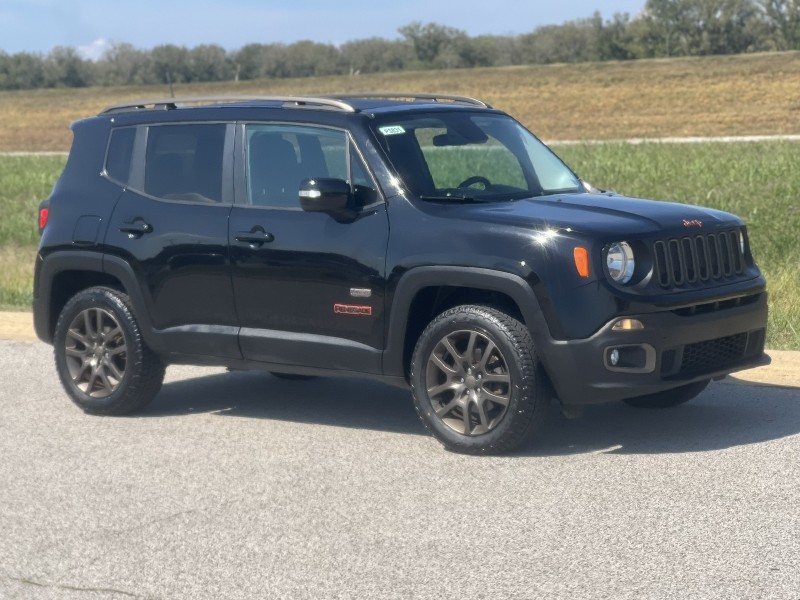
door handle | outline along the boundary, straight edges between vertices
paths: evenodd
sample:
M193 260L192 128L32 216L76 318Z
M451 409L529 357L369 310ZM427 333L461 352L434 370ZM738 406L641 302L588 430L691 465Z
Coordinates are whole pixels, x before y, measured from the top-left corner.
M119 228L119 232L127 233L131 237L140 236L146 233L149 233L153 231L153 227L148 223L147 223L142 220L135 220L137 221L123 223Z
M268 232L262 231L240 232L236 232L235 237L236 241L250 244L259 245L272 242L274 239L274 235Z

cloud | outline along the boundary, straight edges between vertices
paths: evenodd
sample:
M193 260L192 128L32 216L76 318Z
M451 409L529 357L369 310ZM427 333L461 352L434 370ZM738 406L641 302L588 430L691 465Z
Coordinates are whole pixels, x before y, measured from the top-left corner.
M77 47L77 52L83 59L87 59L95 62L103 58L106 52L111 46L111 42L104 38L100 38L87 45Z

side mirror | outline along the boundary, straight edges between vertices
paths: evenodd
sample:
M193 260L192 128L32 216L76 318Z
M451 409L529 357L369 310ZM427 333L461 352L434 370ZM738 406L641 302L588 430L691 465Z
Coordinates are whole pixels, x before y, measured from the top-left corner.
M355 214L350 207L352 194L350 185L344 180L332 178L314 178L301 181L299 191L300 204L303 210L310 212L326 212L338 220L345 220Z

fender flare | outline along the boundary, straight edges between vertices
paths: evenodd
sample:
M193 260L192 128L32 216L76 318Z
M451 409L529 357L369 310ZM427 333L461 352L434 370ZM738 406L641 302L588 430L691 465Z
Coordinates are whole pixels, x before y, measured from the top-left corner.
M130 301L145 340L149 344L154 341L153 329L135 273L128 263L118 257L91 251L77 250L56 251L38 259L42 262L38 269L36 289L33 308L34 328L38 338L47 343L52 343L52 333L57 315L51 315L51 305L53 298L53 282L58 274L67 271L91 272L109 275L119 280Z
M536 295L527 281L518 275L506 272L483 268L450 266L425 266L411 269L401 276L396 286L388 320L386 349L383 362L383 371L385 375L405 377L403 361L407 323L412 301L419 291L428 287L466 287L503 293L509 297L517 304L537 347L542 348L551 340L549 328Z
M37 272L35 278L35 286L33 308L33 316L34 328L38 338L47 343L52 343L52 332L55 326L54 319L58 317L51 315L51 305L53 293L53 281L58 274L65 271L85 271L102 273L102 255L96 252L75 250L55 251L43 257L40 253L37 257Z

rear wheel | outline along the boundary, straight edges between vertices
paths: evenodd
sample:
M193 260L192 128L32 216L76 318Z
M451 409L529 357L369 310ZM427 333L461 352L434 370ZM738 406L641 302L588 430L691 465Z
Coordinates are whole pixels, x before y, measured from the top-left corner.
M126 294L110 288L94 287L80 292L67 302L58 319L54 334L54 352L57 371L62 384L72 400L87 413L103 415L118 415L130 413L147 405L160 389L165 371L164 365L145 344Z
M496 454L510 451L527 439L544 418L549 397L549 389L537 357L529 330L516 319L496 309L480 306L464 305L447 310L431 322L419 338L413 355L410 376L416 409L424 424L443 445L453 451L471 454Z
M622 401L631 406L638 408L667 408L679 405L687 402L693 399L703 391L709 384L711 380L704 380L657 393L625 399Z

